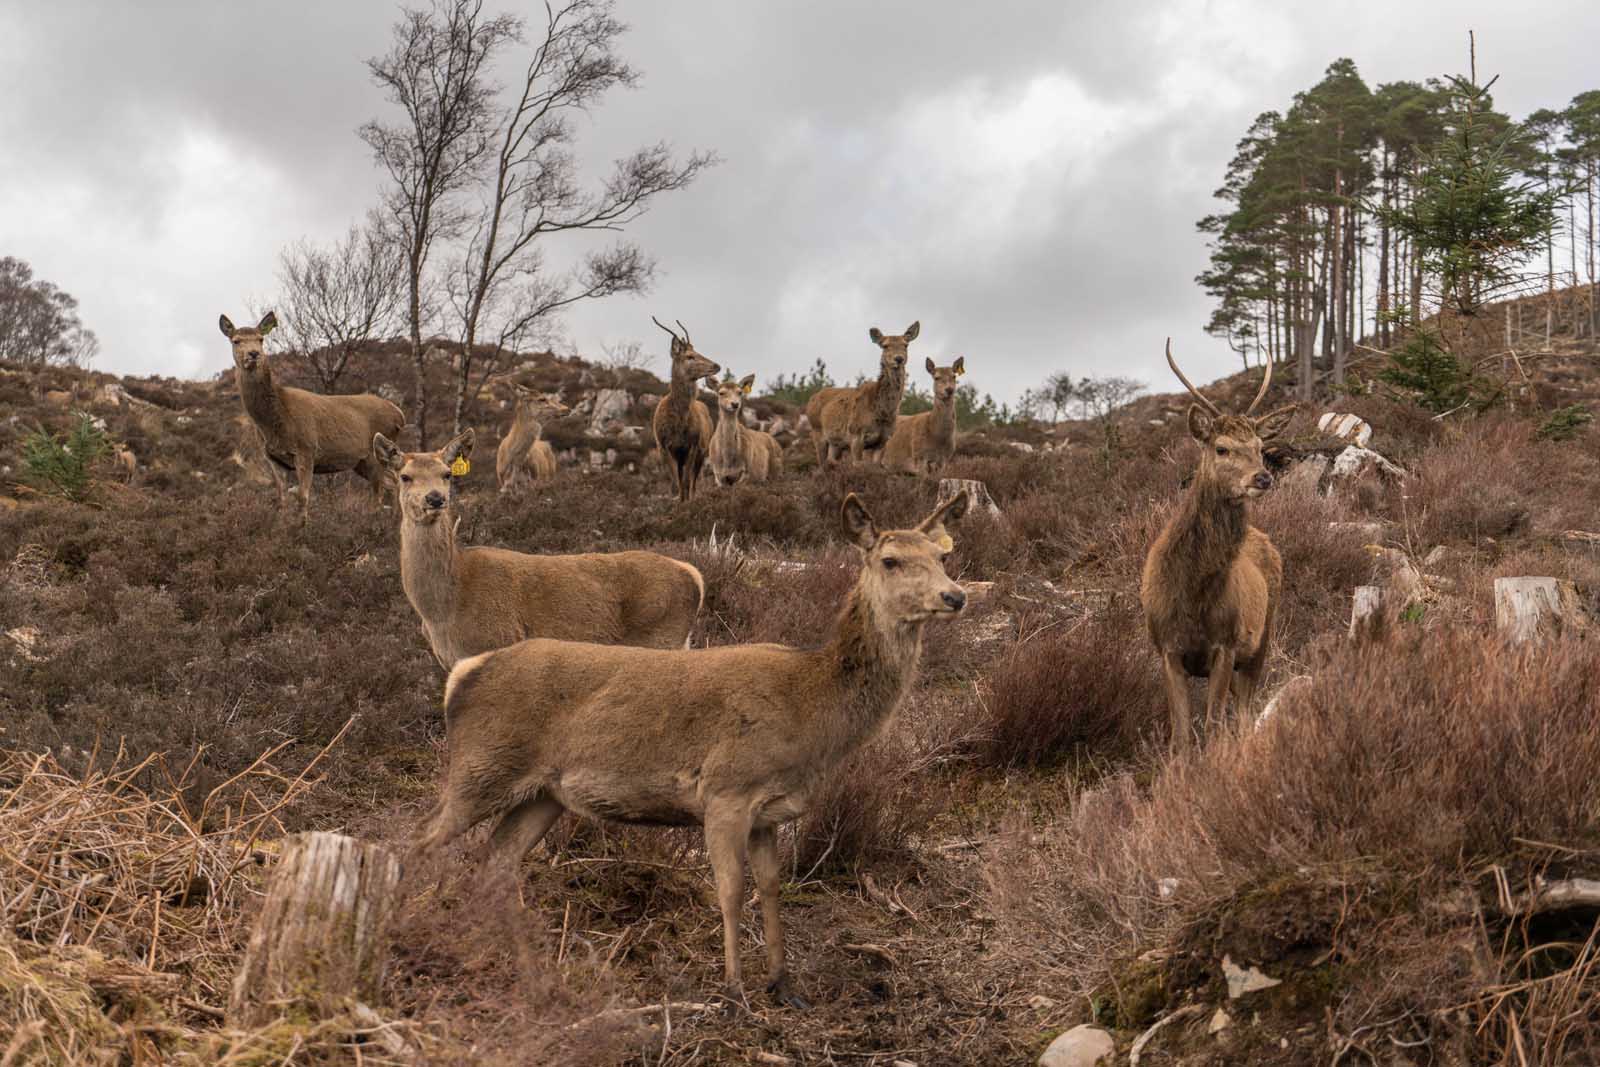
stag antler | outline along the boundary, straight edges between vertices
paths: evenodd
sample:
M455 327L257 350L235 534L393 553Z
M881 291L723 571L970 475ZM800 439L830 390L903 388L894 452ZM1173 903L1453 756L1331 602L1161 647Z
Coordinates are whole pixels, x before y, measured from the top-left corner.
M683 340L686 346L693 347L687 327L679 320L674 320L683 332Z
M685 331L685 336L681 337L669 327L662 323L653 314L651 317L653 322L672 337L675 342L687 343L687 331Z
M1257 407L1266 396L1272 379L1274 361L1269 354L1266 363L1266 368L1263 381L1255 397L1243 414L1248 417Z
M1170 368L1192 396L1206 409L1213 415L1219 417L1223 414L1217 406L1202 394L1188 380L1176 363L1171 350L1171 341L1169 336L1166 343L1166 358Z

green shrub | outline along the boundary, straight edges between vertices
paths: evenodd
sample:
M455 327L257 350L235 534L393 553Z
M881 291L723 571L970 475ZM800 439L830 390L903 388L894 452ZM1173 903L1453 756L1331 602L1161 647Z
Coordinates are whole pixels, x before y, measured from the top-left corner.
M1535 433L1539 440L1564 441L1573 438L1588 424L1593 421L1593 415L1581 405L1571 405L1552 412Z
M76 423L63 441L59 435L48 435L40 429L22 441L23 481L39 490L79 502L85 497L90 486L92 464L111 450L109 440L89 415L80 413Z

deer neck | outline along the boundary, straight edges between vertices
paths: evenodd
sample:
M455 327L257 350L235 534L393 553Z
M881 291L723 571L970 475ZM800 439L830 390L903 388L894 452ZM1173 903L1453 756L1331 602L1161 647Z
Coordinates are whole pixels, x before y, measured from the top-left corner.
M542 438L542 423L537 416L519 411L515 418L510 435L516 442L527 441L530 445Z
M923 623L887 623L879 619L861 588L857 585L839 616L833 637L822 653L832 670L831 685L826 688L829 707L823 710L823 736L819 738L822 748L841 756L871 739L894 712L914 678L921 651Z
M408 599L421 617L430 624L441 624L449 618L456 604L459 555L455 535L456 517L449 509L432 523L418 523L402 514L400 536L400 556L402 584Z
M1239 554L1249 528L1248 502L1229 498L1219 484L1198 479L1185 498L1175 522L1170 555L1190 592L1200 597L1225 580Z
M713 443L720 449L731 451L736 450L739 444L739 431L740 427L738 414L731 416L718 407L718 418L713 437Z
M236 382L245 411L251 418L270 438L282 432L285 423L282 396L274 380L269 367L263 364L253 373L246 373L242 368L236 367Z
M674 367L672 373L667 396L668 410L685 415L689 410L694 397L694 379L678 367Z
M930 420L933 440L938 443L946 444L954 440L956 408L954 395L949 400L935 399Z
M904 368L898 371L883 367L877 380L877 387L873 408L875 419L882 421L892 421L899 411L905 384Z

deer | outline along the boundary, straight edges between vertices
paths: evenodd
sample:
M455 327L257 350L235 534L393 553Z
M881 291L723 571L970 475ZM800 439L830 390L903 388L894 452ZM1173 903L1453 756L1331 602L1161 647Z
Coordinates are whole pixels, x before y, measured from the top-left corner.
M808 401L806 412L815 442L819 467L832 467L847 448L854 463L877 459L893 433L905 387L909 343L919 336L921 323L917 321L912 323L902 335L885 335L876 327L869 328L869 339L880 348L880 370L878 378L857 387L835 387L821 390Z
M804 1009L787 970L779 909L778 827L803 814L829 775L886 727L915 679L926 623L953 618L965 608L966 594L946 573L944 560L954 545L946 528L966 513L969 498L964 491L943 502L914 528L882 530L856 494L847 495L840 512L844 532L861 553L862 565L825 645L805 650L766 643L669 652L534 639L457 663L445 685L446 775L440 799L415 836L410 858L420 861L485 819L496 820L487 846L489 866L512 872L564 813L624 823L702 826L722 920L725 990L735 1004L743 998L738 936L747 857L761 898L769 990L779 1003Z
M709 459L714 480L721 485L731 487L746 478L753 482L763 482L783 472L783 450L772 434L743 425L741 420L744 399L752 390L756 378L753 374L736 381L730 380L719 382L709 379L706 384L717 393L718 419L709 450Z
M520 385L514 385L515 407L513 422L498 446L496 456L496 473L498 489L502 493L516 489L527 478L535 483L551 481L555 476L557 467L555 454L549 443L542 439L542 419L565 415L569 410L557 394L539 393Z
M1230 692L1239 709L1249 705L1263 673L1282 584L1282 559L1267 535L1249 523L1249 501L1270 489L1274 482L1263 461L1263 443L1281 431L1298 406L1293 403L1256 418L1253 413L1268 393L1272 377L1271 360L1254 399L1241 415L1226 414L1191 384L1175 362L1169 338L1165 355L1170 368L1194 399L1187 414L1189 432L1200 447L1200 462L1180 507L1151 546L1142 572L1141 597L1148 633L1161 658L1171 721L1171 747L1182 751L1190 742L1192 711L1186 678L1208 678L1206 713L1208 725L1222 721Z
M282 470L295 471L303 525L309 518L312 475L351 470L368 481L380 507L384 497L383 470L370 451L374 433L396 436L405 423L404 415L394 403L372 394L328 396L277 384L262 350L265 337L278 325L274 312L268 311L255 327L236 327L225 314L219 317L219 329L231 342L242 406L259 431L268 460ZM283 492L282 481L276 478L281 506Z
M534 637L657 648L686 648L704 597L704 580L695 566L646 550L574 555L535 555L499 548L458 546L453 511L456 485L469 471L475 432L470 426L435 452L403 452L383 434L373 436L373 453L395 477L400 529L401 585L420 620L434 657L447 672L463 659Z
M706 405L696 397L696 385L700 379L720 373L720 365L703 356L695 350L686 327L678 320L682 336L653 317L652 321L671 336L671 378L668 392L657 405L652 422L655 442L671 478L678 500L683 503L691 500L703 467L713 432L710 414Z
M964 374L964 357L958 357L951 366L937 367L931 358L925 360L925 368L933 379L933 408L929 411L897 418L893 435L884 450L883 463L887 468L902 473L933 475L940 471L954 454L956 431L956 399L959 378Z

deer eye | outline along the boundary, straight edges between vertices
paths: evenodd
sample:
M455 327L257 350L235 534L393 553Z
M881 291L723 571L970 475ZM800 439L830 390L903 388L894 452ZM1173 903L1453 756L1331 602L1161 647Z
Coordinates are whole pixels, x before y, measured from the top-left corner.
M400 482L408 484L412 482L412 476L405 474L401 474L399 477Z
M891 557L884 557L881 562L885 570L891 570L897 569L900 565L899 561L895 558Z
M1226 456L1230 453L1226 447L1218 446L1215 453L1219 456Z

